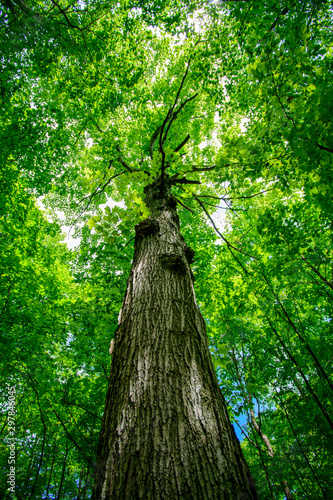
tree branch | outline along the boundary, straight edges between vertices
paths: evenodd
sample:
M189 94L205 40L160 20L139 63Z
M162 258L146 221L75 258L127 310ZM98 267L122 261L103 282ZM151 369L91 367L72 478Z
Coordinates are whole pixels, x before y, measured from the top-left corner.
M125 173L125 171L122 172L111 177L103 186L100 190L101 191L96 191L100 188L101 184L101 182L97 187L93 193L82 199L79 203L80 203L89 196L89 200L86 206L80 213L71 226L69 230L69 232L70 232L74 225L85 211L88 209L91 203L93 197L102 194L107 186L112 180L121 175Z
M99 416L93 413L92 412L81 405L73 402L68 401L63 398L61 400L64 404L74 406L79 408L85 411L91 415L95 418L101 420L103 419Z
M158 138L159 132L160 134L161 126L159 126L156 130L152 136L151 140L150 141L149 146L148 148L151 159L153 159L153 148L155 143Z
M237 421L235 421L236 424L239 428L241 432L253 446L257 449L259 449L259 448L249 437L245 432L241 426L239 425Z
M193 166L193 169L189 172L198 172L211 171L215 169L216 167L216 165L212 165L214 166L206 167L199 167Z
M324 150L328 152L333 153L333 149L328 148L317 143L315 144L319 149Z
M168 125L165 133L163 137L162 143L163 145L165 141L168 133L174 120L175 120L179 113L184 107L187 103L194 99L198 96L198 92L191 97L185 100L179 107L176 112L171 115L170 116Z
M174 151L174 152L178 152L188 141L190 138L190 137L189 133L186 137Z
M131 173L133 173L133 169L128 165L127 164L120 155L117 159L126 169L127 170ZM119 153L121 153L121 151L119 145L117 145L116 148Z
M198 180L192 180L184 178L179 179L175 178L174 179L170 179L170 183L171 185L180 184L200 184L202 183Z
M82 28L79 28L79 27L72 24L67 16L66 12L61 7L55 0L51 0L51 1L59 10L62 14L66 20L69 27L76 29L80 31L82 31Z
M190 56L185 73L183 77L176 96L173 106L169 110L165 118L160 130L159 137L159 148L162 155L161 176L161 186L162 192L164 187L164 176L165 164L164 166L165 158L165 154L163 148L163 143L166 138L168 131L170 127L169 126L167 130L163 141L163 135L164 129L171 117L174 109L178 101L180 93L182 89L189 70L190 65L191 61L191 57Z
M257 259L258 258L254 257L239 249L230 244L227 240L220 232L217 228L211 216L210 216L203 203L193 194L193 196L200 205L204 211L206 215L212 224L216 232L222 239L226 244L228 249L238 263L246 273L246 274L250 274L239 260L234 254L231 249L235 250L251 258L253 258Z
M174 199L182 206L193 214L195 214L195 212L190 208L184 204L177 198L173 195Z
M118 157L117 159L121 164L128 172L133 173L134 170L121 158L123 157Z
M79 446L75 440L71 435L65 425L61 418L58 414L54 409L52 404L49 398L46 398L48 401L53 412L62 426L66 434L70 440L74 445L80 453L82 453L85 458L90 465L93 465L93 463L90 458L90 457L86 455L83 449Z

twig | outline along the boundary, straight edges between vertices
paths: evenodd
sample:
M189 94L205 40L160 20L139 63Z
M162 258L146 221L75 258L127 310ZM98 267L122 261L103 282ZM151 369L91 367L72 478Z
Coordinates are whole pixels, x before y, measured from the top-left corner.
M241 209L233 208L229 206L225 207L218 206L207 202L204 202L206 206L207 205L212 206L216 208L228 210L235 211L247 211L247 209Z
M258 258L251 255L241 250L229 243L226 239L220 232L217 228L213 220L206 209L203 203L203 202L196 197L197 196L192 193L193 196L197 201L203 209L205 213L211 222L218 235L222 238L225 243L227 244L228 248L231 248L249 257L254 259L259 260Z
M80 213L71 226L69 230L69 234L74 225L85 211L88 209L91 203L93 197L102 194L107 186L112 180L121 175L125 173L125 171L122 172L111 177L103 186L97 193L97 191L101 185L100 183L98 187L97 187L90 197L88 202L86 206ZM84 198L80 201L82 202L85 198Z
M135 236L134 236L126 243L124 248L126 248L127 245L129 245L129 243L135 239Z
M64 404L73 406L78 407L81 409L82 409L93 416L95 418L101 420L103 419L99 416L93 413L92 412L81 405L73 402L67 401L63 398L62 397L62 401Z
M177 198L173 195L174 199L182 206L186 209L190 211L193 215L194 214L196 213L190 208L184 204Z
M264 41L267 35L273 30L278 21L280 17L288 13L289 9L290 8L286 7L285 8L278 16L272 24L263 38Z
M80 131L74 144L75 147L76 145L77 144L82 133L85 129L87 125L87 120L84 126L81 131Z
M208 217L214 228L217 233L227 245L227 247L230 252L234 258L235 259L246 274L250 275L251 273L248 272L244 266L234 254L231 249L233 249L251 258L253 258L257 259L258 258L254 257L239 249L230 244L217 228L213 220L206 209L201 201L193 194L193 196L197 201L203 209L207 217Z
M259 449L259 447L255 444L253 442L245 432L241 426L239 425L237 421L235 421L236 425L238 426L240 430L252 445L257 449Z
M280 97L278 94L277 87L275 82L274 75L272 70L271 63L269 56L268 57L269 67L272 79L274 90L275 88L275 95L277 98L281 107L282 107L284 113L287 119L292 121L294 128L296 128L295 122L294 122L293 118L288 115L282 102L281 101Z

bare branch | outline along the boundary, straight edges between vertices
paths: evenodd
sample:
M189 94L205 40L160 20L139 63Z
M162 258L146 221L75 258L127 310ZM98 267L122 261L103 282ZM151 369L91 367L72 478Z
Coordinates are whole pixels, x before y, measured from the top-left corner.
M126 169L127 170L131 173L133 172L133 169L128 165L127 164L122 158L120 155L117 159ZM116 148L119 153L121 153L121 151L119 145L116 145Z
M82 448L78 444L75 440L71 435L65 425L61 418L52 406L51 402L47 397L47 399L49 402L52 410L55 415L65 431L65 432L67 436L74 445L79 452L81 452L89 464L90 465L92 465L93 464L90 458L85 453Z
M79 133L76 140L75 141L74 146L76 146L76 144L77 144L82 133L85 129L87 125L88 121L87 120L84 126Z
M105 368L103 363L101 363L105 376L108 381L109 381L109 379Z
M94 119L93 122L95 125L97 129L100 133L104 133L104 132L99 126L98 124Z
M186 137L174 151L174 152L178 152L188 141L190 138L190 137L189 133Z
M182 89L189 70L191 60L190 56L185 73L183 77L176 96L173 106L169 110L162 125L159 135L159 148L162 155L161 176L161 188L163 191L164 185L164 174L165 164L164 166L165 158L165 154L163 148L163 143L164 141L162 141L164 129L167 123L171 117L174 109L178 101L180 93ZM165 134L164 139L165 140L166 136ZM166 133L168 132L169 128L168 129Z
M291 116L289 116L281 100L277 90L277 86L275 81L274 74L272 70L271 60L270 59L268 55L268 57L269 67L273 84L273 85L275 92L275 96L276 96L283 111L287 119L292 121L294 128L296 128L296 126L294 120Z
M149 149L149 153L152 160L153 158L153 148L155 143L158 138L159 132L160 134L161 126L159 126L154 133L150 141L148 149Z
M170 179L170 183L171 185L180 184L200 184L202 183L198 180L191 180L184 178L179 179L175 178L174 179Z
M182 206L193 214L195 214L195 212L190 208L184 204L177 198L173 195L174 199Z
M317 143L315 144L319 149L324 150L328 152L333 153L333 149L332 148L328 148Z
M68 24L71 28L78 29L76 30L82 31L82 28L81 28L77 26L72 24L67 16L67 15L64 9L62 9L60 5L54 0L51 0L54 5L57 6L57 7L62 14L66 20Z
M206 197L215 199L219 200L223 199L224 201L227 200L223 197L219 197L211 195L196 195L196 196L201 198Z
M227 205L227 207L223 207L212 204L213 203L204 202L205 205L213 206L213 207L221 209L230 210L233 212L242 211L247 211L247 209L238 208L234 208L228 205L228 200L223 199Z
M278 22L280 17L286 15L288 13L289 9L290 8L286 7L284 9L277 17L268 30L263 38L264 41L265 39L274 28L277 23Z
M241 426L239 425L237 421L235 421L236 424L239 428L241 432L253 446L257 449L259 449L259 448L249 437L245 432Z
M227 245L227 247L231 253L243 269L247 274L250 274L244 267L237 258L236 258L231 249L232 249L241 253L251 258L258 260L257 258L235 247L231 244L228 241L217 228L212 218L209 214L204 205L202 201L197 198L197 196L192 193L193 196L200 205L209 219L213 226L216 232L222 239Z
M216 205L206 202L205 203L204 201L205 205L207 205L220 209L229 210L230 208L229 206L225 207L223 207Z
M118 157L117 160L121 163L124 168L131 173L133 173L134 170L123 160L122 157ZM135 170L135 171L139 171L137 170Z
M141 172L141 170L139 169L134 169L127 164L123 159L122 156L119 156L117 159L127 171L131 173L136 172ZM121 153L121 151L119 145L117 145L116 148L119 153ZM144 172L149 175L150 175L149 172L145 171Z
M260 195L270 191L274 189L275 188L270 188L254 194L253 195L236 197L226 198L222 196L223 197L219 197L211 195L196 195L201 198L205 197L221 200L221 199L226 202L234 200L245 199L249 199Z
M101 187L102 183L100 183L92 194L85 197L81 199L79 203L88 198L90 198L89 202L85 210L87 210L93 197L97 195L97 196L103 193L104 191L104 190L111 181L117 177L125 173L125 171L122 172L117 174L111 177L102 187L99 192L98 189Z
M167 137L167 135L173 122L176 118L180 112L184 107L187 103L194 99L198 96L198 92L191 97L185 100L179 107L176 112L171 115L170 116L168 125L165 133L163 137L162 144L164 143Z
M256 193L252 195L247 196L235 197L229 198L229 200L247 199L249 199L265 193L270 191L274 189L275 188L269 188L271 189L264 190L260 192Z
M192 170L189 172L201 172L214 170L216 167L216 165L212 165L214 166L206 167L199 167L193 166Z
M75 425L78 430L78 431L83 437L95 452L97 452L97 450L93 444L91 442L81 430L79 425L77 424L76 420L71 411L69 407L67 407L69 412L71 416L71 420L73 420Z
M102 418L94 413L92 413L92 412L81 405L80 404L68 401L63 398L61 400L64 404L78 407L78 408L82 409L86 412L93 416L95 418L102 420Z

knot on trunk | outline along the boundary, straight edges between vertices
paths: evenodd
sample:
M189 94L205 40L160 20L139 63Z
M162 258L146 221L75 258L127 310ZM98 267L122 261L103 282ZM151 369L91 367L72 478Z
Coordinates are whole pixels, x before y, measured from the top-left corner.
M193 249L186 245L185 250L185 255L187 260L189 264L192 264L194 260L194 256L195 252Z
M172 253L168 253L170 254L165 254L161 256L161 260L163 267L179 273L186 273L186 266L185 262L182 257L178 254Z
M148 236L154 234L159 231L159 224L155 219L147 218L135 226L136 235L139 237L143 238Z
M169 208L175 209L177 205L177 202L175 198L171 195L168 199L167 197L166 204L166 206L171 207Z

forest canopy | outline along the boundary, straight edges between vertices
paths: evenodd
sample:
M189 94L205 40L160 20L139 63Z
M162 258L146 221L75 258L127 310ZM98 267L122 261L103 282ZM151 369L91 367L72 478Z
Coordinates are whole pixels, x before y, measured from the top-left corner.
M213 362L233 425L241 438L242 449L262 499L332 499L333 435L332 380L333 230L333 101L332 2L323 0L197 2L181 1L37 0L0 0L1 71L0 174L0 325L2 393L1 498L90 499L96 454L111 361L109 345L114 336L133 255L135 226L150 215L144 200L144 187L162 171L170 180L184 238L195 252L193 266L197 301L205 319ZM11 443L8 416L10 387L15 387L15 418L16 476L15 493L8 490L7 477ZM67 226L80 243L73 249L67 248L61 226Z

